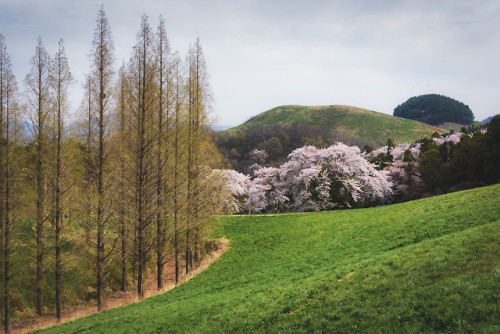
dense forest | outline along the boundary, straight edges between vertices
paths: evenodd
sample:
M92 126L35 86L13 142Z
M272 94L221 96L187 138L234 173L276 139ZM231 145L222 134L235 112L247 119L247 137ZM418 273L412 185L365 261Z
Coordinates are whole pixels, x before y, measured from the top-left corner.
M461 102L445 96L436 94L430 94L412 97L405 102L397 106L394 110L394 116L415 120L432 125L438 125L447 122L460 123L458 124L468 125L472 123L474 119L473 113L469 107Z
M495 116L489 123L486 131L478 129L473 132L466 132L449 136L441 140L424 139L420 141L421 146L420 155L418 159L419 171L424 182L424 193L434 195L481 186L493 184L500 182L500 141L500 116ZM453 136L459 137L453 141Z
M1 308L5 331L10 332L11 317L17 320L54 312L60 320L63 308L83 302L96 302L99 310L106 309L106 297L110 292L135 288L139 297L143 299L146 278L156 276L159 291L167 279L164 270L167 261L175 264L175 283L183 273L191 271L213 244L211 240L211 215L217 212L217 195L220 190L219 180L210 171L220 163L220 158L211 140L208 118L211 104L211 95L202 47L198 39L191 45L185 59L171 49L162 17L156 30L152 29L147 16L143 15L130 58L117 72L111 29L102 6L98 13L90 53L90 69L84 86L86 92L78 114L78 125L70 132L67 125L76 118L69 110L68 89L73 81L62 39L55 56L49 55L39 36L31 62L31 71L25 76L24 89L19 89L14 75L4 36L0 34L0 184ZM29 138L21 136L23 119L28 120Z

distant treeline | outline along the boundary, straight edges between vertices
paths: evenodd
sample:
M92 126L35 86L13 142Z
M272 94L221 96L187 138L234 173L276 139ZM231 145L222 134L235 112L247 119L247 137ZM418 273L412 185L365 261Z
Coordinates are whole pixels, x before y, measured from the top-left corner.
M421 152L418 160L420 173L425 185L423 191L429 195L433 195L493 184L500 182L500 116L495 116L489 124L486 133L478 129L474 133L463 133L458 144L448 141L439 145L432 139L421 139Z

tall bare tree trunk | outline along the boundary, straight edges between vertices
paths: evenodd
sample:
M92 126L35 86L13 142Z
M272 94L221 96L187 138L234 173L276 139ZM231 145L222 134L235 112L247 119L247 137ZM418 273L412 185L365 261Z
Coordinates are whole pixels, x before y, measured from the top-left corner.
M179 217L180 213L179 202L179 193L180 183L179 178L180 156L180 145L179 140L181 121L180 123L182 101L181 92L182 80L180 74L180 60L177 54L173 59L173 73L175 92L174 100L175 102L174 144L174 178L173 182L174 220L174 251L175 273L175 283L178 284L180 272L179 263Z
M15 132L16 124L15 94L17 90L17 85L11 69L10 57L7 53L4 37L0 33L0 165L1 203L0 201L1 213L0 217L3 235L0 237L2 247L1 250L3 270L2 271L3 286L2 297L4 324L5 333L10 333L11 327L10 315L11 311L10 291L11 267L10 257L12 250L12 240L16 225L16 221L12 213L12 202L11 197L15 187L13 179L13 172L15 165L14 157L11 149L16 141L15 135L11 135L11 127Z
M204 206L204 198L202 180L204 177L203 170L207 162L202 160L202 144L207 139L203 137L203 132L207 122L207 109L209 106L211 96L209 92L206 70L206 66L200 41L198 38L193 46L191 46L188 53L188 81L187 85L188 101L188 160L187 164L188 176L188 199L187 222L188 220L186 243L187 241L186 255L190 260L186 262L191 268L201 260L201 233L203 217L208 215L202 211L208 211Z
M56 303L56 313L57 321L60 322L62 317L62 272L61 249L62 210L62 206L61 199L62 195L61 191L62 171L62 144L63 126L62 119L67 97L67 89L72 79L64 49L63 41L59 40L59 49L56 55L54 65L52 76L56 82L53 83L55 92L56 129L57 133L56 137L55 192L55 281Z
M3 34L0 34L0 203L3 203L4 185L4 175L3 171L4 159L4 143L3 139L4 135L3 131L4 115L7 108L6 102L7 98L7 77L9 74L10 61ZM5 263L8 259L8 244L6 247L4 242L6 237L5 233L4 206L0 205L0 255L0 275L3 284L1 296L3 302L0 306L0 313L6 318L5 327L6 333L10 326L10 319L7 319L10 316L10 310L6 311L8 300L8 281L6 286L5 281L8 276L8 270L4 272ZM8 328L7 324L7 320L9 324Z
M163 203L164 189L167 182L164 171L164 166L168 158L167 138L166 133L169 129L169 93L170 87L168 87L169 69L168 59L169 51L169 44L164 25L164 19L160 16L160 23L158 28L157 37L156 53L157 61L158 103L157 160L156 201L156 208L157 212L156 219L156 254L157 276L157 287L160 291L163 287L163 267L165 262L164 255L166 239L166 228L165 223L166 217L163 216L164 201Z
M108 172L107 165L108 156L106 138L106 132L108 124L108 107L109 101L112 95L112 87L111 89L113 71L112 67L114 59L113 52L113 47L110 28L102 5L98 13L97 20L97 26L95 30L93 44L94 47L92 56L93 66L93 77L91 82L96 85L95 94L94 98L97 106L97 143L98 145L96 155L97 161L96 182L96 223L97 227L96 244L96 271L97 285L96 283L98 311L102 310L104 306L105 272L105 259L111 254L105 255L105 231L107 220L106 214L108 210L106 198L107 195L105 181Z
M125 291L128 289L127 266L127 239L128 235L127 230L125 212L125 200L126 196L125 183L126 176L124 152L123 151L124 144L126 137L126 100L125 96L126 92L126 75L124 66L121 66L119 77L120 83L119 104L119 136L120 140L119 175L119 199L118 216L120 229L121 247L121 258L120 262L121 276L121 291Z
M129 147L131 151L133 180L134 184L136 218L135 229L137 236L137 291L140 299L144 298L144 286L147 270L147 263L150 257L150 252L155 244L154 232L152 228L155 218L155 203L156 191L154 174L156 161L155 148L157 141L157 133L154 128L156 110L155 71L155 63L153 47L153 37L147 16L143 14L140 29L137 35L137 41L131 61L131 102L130 106L131 126L130 143Z
M86 245L90 245L91 241L92 210L91 201L91 191L90 184L93 182L92 177L93 163L91 158L92 150L92 141L94 137L92 126L92 112L93 114L92 105L92 83L90 75L87 79L87 100L88 105L87 114L87 122L86 145L85 149L86 151L86 160L87 158L85 169L85 191L86 201L85 205L86 211L86 223L84 224L85 234L85 241Z
M35 171L34 169L36 188L36 245L36 311L38 315L43 315L43 271L44 267L43 263L44 259L44 223L46 219L45 197L46 193L46 185L45 157L46 125L48 113L49 89L50 82L49 77L49 72L51 61L43 45L40 36L37 41L37 45L35 49L35 54L31 60L32 67L31 72L27 75L25 80L28 87L30 107L33 111L30 116L33 123L36 149L35 156Z

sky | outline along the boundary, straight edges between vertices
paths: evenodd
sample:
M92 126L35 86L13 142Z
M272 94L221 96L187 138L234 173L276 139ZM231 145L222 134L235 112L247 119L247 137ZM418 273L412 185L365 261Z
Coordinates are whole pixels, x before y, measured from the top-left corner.
M143 13L148 14L151 26L156 29L159 15L163 16L172 48L185 56L191 43L199 37L203 47L214 101L211 115L215 123L221 125L237 125L262 112L281 105L351 105L392 115L395 107L413 96L425 94L443 94L469 105L478 121L500 112L500 1L496 0L260 0L186 0L106 0L102 1L76 0L0 0L0 32L4 35L18 84L23 91L25 75L29 72L37 37L41 37L47 50L54 56L59 39L63 39L75 82L71 89L72 111L76 112L83 95L82 83L90 67L89 57L98 9L103 5L110 24L115 47L116 68L129 59Z

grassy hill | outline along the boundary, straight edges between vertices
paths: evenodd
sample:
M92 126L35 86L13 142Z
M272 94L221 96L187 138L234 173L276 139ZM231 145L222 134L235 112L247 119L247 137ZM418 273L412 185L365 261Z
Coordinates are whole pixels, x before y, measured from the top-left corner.
M217 235L231 239L231 248L220 260L199 276L169 292L140 303L104 312L48 330L57 333L80 332L138 332L145 333L168 332L186 333L239 332L385 332L410 333L451 332L499 333L500 329L500 184L401 204L367 209L313 213L221 217Z
M257 124L268 125L290 125L296 123L311 126L327 127L344 136L348 136L362 138L367 141L376 143L381 146L385 145L388 138L392 138L395 143L409 143L421 138L426 135L429 136L434 132L445 133L445 130L426 124L419 122L364 109L347 106L333 105L331 106L283 106L277 107L259 114L248 121L227 131L234 131L238 129L244 129L249 126Z

